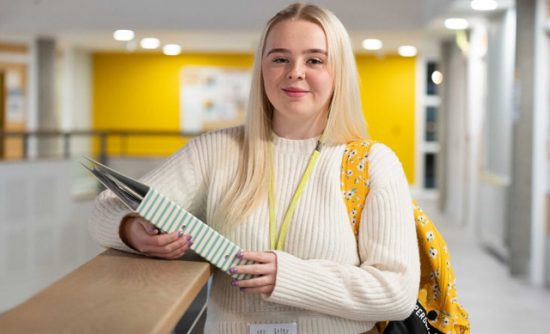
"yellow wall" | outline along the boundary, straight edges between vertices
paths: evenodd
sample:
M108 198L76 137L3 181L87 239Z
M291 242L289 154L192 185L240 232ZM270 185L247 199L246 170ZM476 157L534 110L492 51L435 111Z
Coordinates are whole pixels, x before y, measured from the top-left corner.
M95 129L134 129L179 130L179 76L181 67L187 65L219 66L248 68L252 66L254 56L247 54L190 54L173 57L156 54L96 53L93 58L93 123ZM378 57L366 55L358 55L357 60L361 83L363 106L371 137L385 143L394 149L403 163L409 182L414 182L415 59L395 56ZM134 138L125 144L127 153L137 155L149 154L156 155L169 155L184 143L180 140ZM121 141L114 139L109 144L109 152L114 153L119 152Z
M415 125L415 58L404 58L396 55L381 57L359 55L356 60L360 77L361 90L363 108L371 138L383 142L394 150L403 164L405 172L410 183L414 183Z
M175 56L171 57L160 54L95 53L93 57L93 123L94 129L166 130L179 131L179 78L181 67L188 65L221 66L240 68L251 68L253 61L253 55L228 54L196 54ZM108 145L110 153L117 153L126 146L126 153L136 155L168 155L178 149L185 141L173 138L153 138L149 137L139 138L131 137L125 144L117 138L111 139Z

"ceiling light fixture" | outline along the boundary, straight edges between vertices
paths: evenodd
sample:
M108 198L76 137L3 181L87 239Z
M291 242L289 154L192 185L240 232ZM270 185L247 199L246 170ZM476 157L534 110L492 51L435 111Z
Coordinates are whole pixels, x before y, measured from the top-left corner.
M403 45L398 48L398 54L403 57L412 57L416 56L417 52L417 48L413 46L407 45Z
M447 29L454 30L463 30L469 27L468 22L468 21L464 19L460 18L449 18L445 20L444 24Z
M116 30L113 34L113 38L118 41L129 41L133 39L135 35L134 31L130 30L123 29L119 30Z
M366 39L362 41L362 47L367 50L379 50L382 48L383 44L381 40L377 39Z
M160 46L160 42L159 39L150 37L146 38L143 38L140 42L140 46L145 49L156 49Z
M436 85L440 85L443 81L443 75L440 71L436 70L432 72L431 77L432 82Z
M497 9L498 5L497 1L493 0L472 0L470 3L471 8L478 11L489 11Z
M179 55L181 52L181 46L176 44L165 44L163 48L163 53L166 55L172 56Z

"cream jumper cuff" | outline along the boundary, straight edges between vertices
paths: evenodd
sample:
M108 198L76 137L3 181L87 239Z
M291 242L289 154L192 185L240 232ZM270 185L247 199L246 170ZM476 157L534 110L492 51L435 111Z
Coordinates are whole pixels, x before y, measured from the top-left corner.
M416 272L394 273L387 272L381 276L376 270L370 271L359 267L339 264L325 260L303 260L285 252L276 251L278 267L275 288L270 296L262 295L266 301L287 305L347 319L362 321L376 321L386 319L404 319L411 313L416 302L417 280L408 277Z

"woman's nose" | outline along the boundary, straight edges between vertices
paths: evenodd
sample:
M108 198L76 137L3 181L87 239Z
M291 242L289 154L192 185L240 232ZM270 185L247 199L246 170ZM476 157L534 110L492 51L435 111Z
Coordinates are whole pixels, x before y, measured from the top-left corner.
M305 77L305 70L302 65L298 63L294 63L289 70L288 75L288 79L304 79Z

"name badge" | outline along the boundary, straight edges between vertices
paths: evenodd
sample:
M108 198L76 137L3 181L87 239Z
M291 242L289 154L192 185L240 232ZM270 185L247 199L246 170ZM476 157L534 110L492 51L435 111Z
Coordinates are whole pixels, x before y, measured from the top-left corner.
M249 324L248 326L249 330L249 334L298 334L298 326L296 322L291 323L283 323L261 324Z

